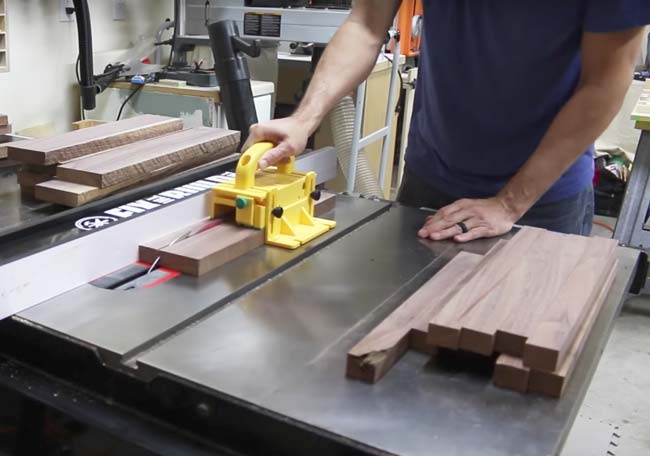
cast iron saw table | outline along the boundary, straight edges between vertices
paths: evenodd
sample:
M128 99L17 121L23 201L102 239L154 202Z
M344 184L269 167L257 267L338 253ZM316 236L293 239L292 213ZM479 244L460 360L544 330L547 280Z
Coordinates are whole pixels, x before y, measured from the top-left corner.
M435 359L409 351L377 385L366 384L345 378L346 352L360 339L461 250L484 254L496 240L483 240L464 245L419 240L415 235L426 211L352 196L338 196L335 210L324 217L335 217L338 228L295 251L263 246L202 277L180 276L149 289L107 290L84 283L0 322L0 385L162 454L349 454L544 455L558 452L579 408L615 319L636 275L639 252L620 247L618 274L564 397L556 400L504 390L491 385L489 364L469 371L444 354ZM171 205L105 227L80 237L101 262L107 232L152 221L159 224L162 214L176 214ZM9 263L40 255L50 255L51 268L63 268L74 252L56 258L50 245L20 258L18 241L0 264L0 281L24 279L2 275ZM30 280L37 281L49 271L39 269ZM121 250L120 239L111 250ZM134 245L146 239L128 239Z

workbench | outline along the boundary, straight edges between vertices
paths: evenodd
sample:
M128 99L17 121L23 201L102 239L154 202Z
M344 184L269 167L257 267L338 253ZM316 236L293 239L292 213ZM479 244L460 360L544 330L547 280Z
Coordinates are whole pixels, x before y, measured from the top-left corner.
M0 322L0 385L161 454L349 454L544 455L558 452L574 420L615 319L637 274L638 250L618 248L619 268L612 288L563 398L556 400L499 389L491 384L489 362L470 371L448 353L432 358L410 351L378 384L370 385L345 378L346 352L461 250L484 254L497 240L482 240L466 244L419 240L415 234L428 212L383 201L340 195L334 211L323 216L337 219L337 228L294 251L264 245L200 278L181 276L152 288L121 291L102 289L88 283L69 289ZM92 259L109 262L143 240L137 226L149 223L152 232L161 220L182 217L182 206L202 207L201 193L156 210L134 215L86 233L65 229L66 223L24 237L0 238L0 281L6 281L12 264L50 255L49 264L64 269L77 252L64 246L84 245ZM109 246L103 240L113 231L130 230L131 236L115 237ZM29 280L37 283L49 270L42 269ZM63 252L56 261L55 248Z

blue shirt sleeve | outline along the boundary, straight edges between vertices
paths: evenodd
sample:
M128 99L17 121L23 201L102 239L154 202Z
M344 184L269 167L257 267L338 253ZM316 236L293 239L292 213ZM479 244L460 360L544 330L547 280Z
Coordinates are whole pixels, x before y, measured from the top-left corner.
M599 33L618 31L639 27L650 24L650 0L586 0L584 20L584 30L588 32Z

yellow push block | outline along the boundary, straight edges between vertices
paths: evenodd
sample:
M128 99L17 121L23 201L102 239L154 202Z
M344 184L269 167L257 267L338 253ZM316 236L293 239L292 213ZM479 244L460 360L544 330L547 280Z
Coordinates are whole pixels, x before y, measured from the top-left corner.
M265 240L267 244L294 249L318 237L336 226L336 222L314 217L314 198L318 196L315 187L315 172L301 173L294 171L295 160L293 156L288 162L258 172L258 162L264 153L274 147L272 143L257 143L243 153L237 166L235 181L218 184L213 190L211 213L213 217L234 211L236 222L242 225L265 230Z

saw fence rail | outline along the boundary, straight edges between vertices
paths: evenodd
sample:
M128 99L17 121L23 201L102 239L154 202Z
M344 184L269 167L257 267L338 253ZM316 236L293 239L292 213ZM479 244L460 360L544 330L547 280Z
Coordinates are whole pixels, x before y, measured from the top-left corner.
M466 253L459 254L347 353L347 376L373 383L378 381L408 348L427 353L435 353L438 349L461 350L489 357L496 361L493 380L496 385L524 392L534 392L556 397L561 395L612 284L617 265L615 240L567 235L534 228L523 228L511 240L499 242L483 256Z

